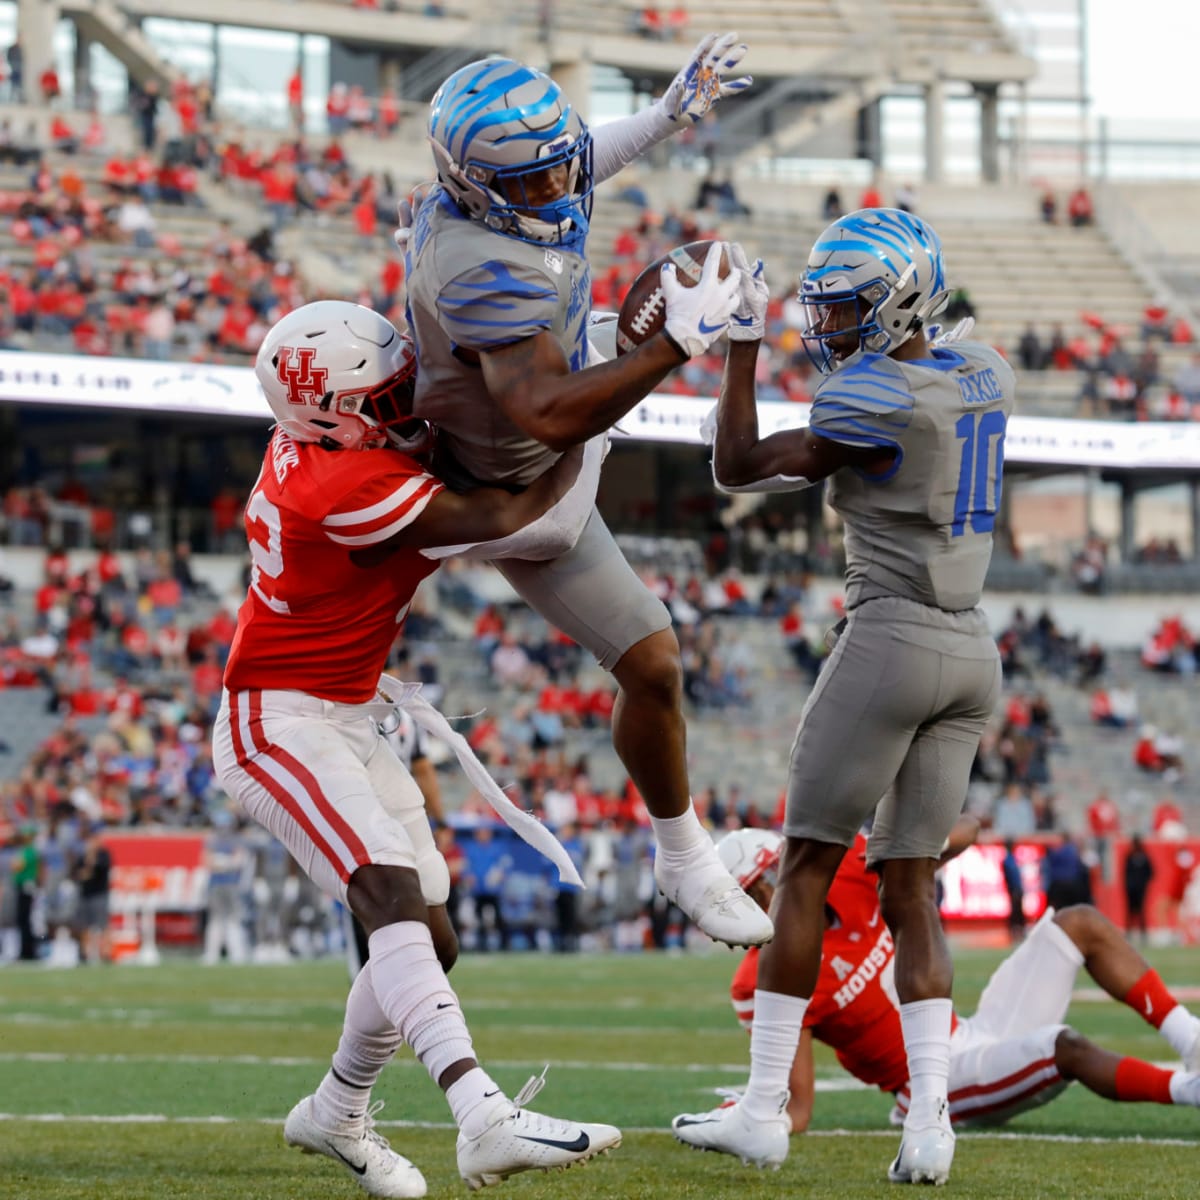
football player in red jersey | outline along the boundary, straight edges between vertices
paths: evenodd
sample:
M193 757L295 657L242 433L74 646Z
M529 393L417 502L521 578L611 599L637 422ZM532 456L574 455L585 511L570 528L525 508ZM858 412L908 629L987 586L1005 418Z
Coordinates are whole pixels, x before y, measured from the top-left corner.
M421 547L502 537L539 517L561 496L576 464L567 463L517 495L495 488L454 495L404 450L419 447L423 425L407 416L416 364L410 343L388 321L367 308L340 301L320 301L291 312L266 334L255 370L277 422L244 514L253 568L224 677L224 697L214 728L214 763L224 790L283 843L317 885L348 906L369 933L370 961L351 986L340 1043L320 1087L294 1107L283 1130L288 1143L341 1161L373 1196L420 1197L427 1189L421 1173L375 1132L368 1106L371 1086L404 1041L445 1093L458 1127L458 1170L473 1189L530 1168L570 1165L620 1144L617 1128L545 1118L522 1107L541 1085L535 1079L511 1102L476 1061L470 1034L431 937L428 906L444 905L449 883L446 865L435 846L419 790L379 732L377 686L416 589L437 564L418 553Z
M1091 905L1075 905L1056 913L1049 909L1017 950L993 974L972 1017L954 1016L949 1075L950 1117L956 1128L1000 1124L1021 1112L1054 1099L1073 1079L1109 1100L1200 1106L1200 1021L1172 996L1161 980L1110 921ZM807 1130L814 1105L813 1039L832 1047L844 1069L861 1081L896 1095L895 1121L902 1120L908 1106L908 1067L893 976L895 947L880 912L876 876L865 867L866 840L861 834L840 864L828 894L821 966L789 1079L788 1115L793 1133ZM1081 965L1102 989L1156 1028L1183 1061L1182 1069L1171 1070L1105 1050L1062 1022ZM783 838L774 832L746 829L726 835L717 849L735 876L765 910L773 898ZM760 950L754 948L742 959L731 984L731 999L740 1024L751 1030ZM717 1111L678 1115L671 1124L680 1141L700 1149L721 1149L706 1143L705 1130ZM953 830L942 861L964 850L976 837L978 821L964 816Z

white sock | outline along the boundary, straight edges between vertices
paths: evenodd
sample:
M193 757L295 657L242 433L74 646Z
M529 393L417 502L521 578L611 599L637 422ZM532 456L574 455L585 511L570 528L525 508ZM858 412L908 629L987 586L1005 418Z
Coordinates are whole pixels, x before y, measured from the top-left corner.
M1185 1106L1200 1107L1200 1075L1181 1070L1177 1070L1172 1073L1169 1083L1169 1090L1172 1103Z
M809 999L756 989L754 997L754 1016L751 1034L751 1070L749 1082L741 1104L748 1116L757 1119L776 1118L787 1103L789 1078L799 1043L801 1030Z
M341 1038L332 1060L332 1065L314 1095L314 1116L318 1124L327 1129L361 1129L372 1087L401 1044L401 1038L377 1003L369 972L360 971L349 993Z
M1159 1027L1159 1032L1180 1057L1184 1057L1191 1049L1200 1035L1200 1021L1181 1004L1177 1004L1163 1020Z
M681 866L696 857L698 853L713 848L712 839L700 823L693 805L689 802L687 810L677 817L665 818L650 817L657 845L657 852L664 864L675 867Z
M380 1008L436 1082L449 1066L464 1059L475 1059L472 1041L457 998L437 958L428 927L420 922L408 921L391 924L375 931L369 939L370 959L364 971L370 971L374 992Z
M910 1112L920 1101L933 1102L947 1099L952 1003L949 998L935 998L901 1005L899 1010L909 1068Z
M502 1090L482 1068L476 1067L465 1074L446 1089L445 1095L460 1130L467 1138L474 1138L489 1128L493 1121L497 1097L507 1100Z

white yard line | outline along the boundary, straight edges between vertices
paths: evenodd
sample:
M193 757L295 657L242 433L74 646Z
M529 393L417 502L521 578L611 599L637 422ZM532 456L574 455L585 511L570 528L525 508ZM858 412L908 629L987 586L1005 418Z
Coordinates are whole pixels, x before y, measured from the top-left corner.
M0 1053L0 1063L129 1063L271 1066L325 1066L329 1056L315 1057L239 1055L149 1054L84 1054L30 1051ZM685 1073L725 1072L744 1075L748 1073L748 1063L668 1064L640 1062L606 1062L564 1060L552 1063L559 1069L629 1072L660 1072ZM546 1064L542 1059L510 1060L490 1059L488 1067L540 1069ZM840 1086L836 1090L863 1089L867 1086L852 1079L827 1081ZM392 1067L419 1068L420 1064L408 1057L394 1059Z
M78 1115L58 1113L18 1114L0 1112L0 1123L127 1125L231 1125L242 1124L281 1125L284 1118L254 1118L223 1116L173 1117L162 1114ZM958 1137L973 1140L994 1140L1096 1145L1120 1144L1187 1148L1200 1151L1200 1140L1130 1136L1113 1137L1045 1134L1002 1131L971 1131L960 1133ZM807 1138L836 1137L884 1137L895 1139L898 1135L896 1130L834 1130L809 1130ZM379 1121L379 1127L451 1130L457 1128L449 1122ZM634 1127L624 1129L628 1133L670 1135L670 1131L661 1127Z

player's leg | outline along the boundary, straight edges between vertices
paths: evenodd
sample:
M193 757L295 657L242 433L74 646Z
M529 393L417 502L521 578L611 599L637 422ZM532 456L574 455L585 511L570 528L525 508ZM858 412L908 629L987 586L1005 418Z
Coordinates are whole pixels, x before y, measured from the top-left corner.
M439 962L448 974L458 959L459 942L447 909L450 892L450 877L445 858L437 847L423 794L411 773L397 757L385 739L380 738L367 764L368 774L373 788L387 814L403 826L413 845L422 892L428 907L428 921ZM362 929L363 963L370 957L366 932Z
M1068 1027L1060 1032L1055 1043L1055 1062L1064 1079L1076 1080L1098 1095L1118 1102L1172 1104L1200 1107L1200 1074L1180 1069L1165 1069L1148 1062L1116 1054L1103 1049L1078 1032Z
M784 832L787 838L771 912L777 931L775 940L760 951L751 1043L751 1074L740 1102L673 1129L686 1144L728 1153L760 1165L777 1165L786 1157L790 1124L785 1111L790 1073L820 965L825 899L836 869L858 830L896 774L914 732L926 713L913 707L931 698L907 688L906 648L890 637L889 624L853 613L805 705L791 756Z
M1053 920L1079 950L1085 969L1094 981L1113 998L1126 1004L1165 1038L1191 1071L1200 1071L1200 1020L1175 999L1158 974L1134 948L1111 921L1092 905L1076 905L1056 913Z
M951 1039L948 1095L951 1121L956 1129L1002 1124L1018 1114L1051 1101L1070 1084L1057 1064L1055 1044L1065 1025L1049 1024L1004 1037L997 1037L984 1025L973 1018L961 1020ZM906 1116L911 1102L907 1086L897 1094L897 1109Z
M937 696L930 709L938 718L918 731L896 776L894 790L879 806L868 850L869 861L879 864L881 910L895 942L895 982L910 1073L911 1103L899 1152L888 1173L893 1182L945 1182L955 1153L948 1103L953 967L937 907L935 874L941 849L961 811L978 742L1000 691L999 659L982 614L942 614L923 609L917 620L900 625L901 612L891 614L897 621L896 636L910 645L907 660L912 683L922 680Z
M348 1040L359 1053L375 1039L394 1047L399 1034L445 1093L459 1128L459 1170L473 1188L494 1182L524 1169L568 1166L620 1144L620 1132L611 1126L561 1121L530 1112L509 1100L477 1063L464 1016L434 949L418 855L405 824L386 812L366 768L381 740L371 720L297 715L323 703L307 698L281 700L279 713L263 711L261 702L244 695L231 697L227 711L219 715L214 735L214 758L220 778L252 816L264 823L289 849L317 884L348 904L369 934L370 962L351 989L356 1003L347 1013ZM348 1123L331 1130L321 1123L309 1096L294 1108L284 1132L290 1142L343 1161L373 1195L424 1196L426 1183L412 1164L392 1152L364 1112L361 1127ZM347 1093L364 1091L338 1070ZM364 1062L363 1074L378 1073L374 1062Z
M686 767L686 730L681 708L682 676L679 647L670 626L670 614L638 578L621 553L599 514L594 511L575 547L561 558L543 562L505 560L494 563L530 607L589 651L613 674L619 688L613 715L613 745L650 811L657 844L655 871L659 887L706 935L730 944L761 944L773 936L770 920L742 891L719 861L711 838L700 824L691 801Z
M808 1001L814 990L820 962L825 898L846 846L789 837L782 859L771 913L777 932L772 942L760 949L751 1041L751 1077L740 1100L705 1113L681 1114L671 1124L677 1139L694 1148L730 1154L748 1165L777 1168L787 1157L792 1124L788 1113L789 1083Z
M331 719L332 705L296 694L245 692L227 696L214 725L214 767L223 787L247 813L274 834L321 890L347 904L350 880L363 869L388 875L392 893L417 913L424 910L413 852L402 827L387 817L372 790L365 765L371 745L367 732L375 733L365 718L353 726ZM363 1075L372 1080L400 1043L395 1026L374 1000L372 979L364 973L356 980L348 999L342 1038L331 1070L316 1093L302 1099L290 1112L284 1127L285 1141L309 1153L320 1153L345 1165L371 1195L420 1198L427 1186L418 1169L376 1134L368 1108L369 1086L360 1086Z

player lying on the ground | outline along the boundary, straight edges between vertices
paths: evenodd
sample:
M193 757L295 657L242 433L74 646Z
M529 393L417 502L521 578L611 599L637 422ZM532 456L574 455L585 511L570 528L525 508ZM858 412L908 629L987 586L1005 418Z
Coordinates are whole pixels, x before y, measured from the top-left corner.
M958 1127L1002 1123L1023 1111L1049 1102L1075 1080L1105 1099L1200 1106L1200 1021L1173 997L1160 978L1107 918L1091 905L1076 905L1058 912L1048 910L1023 942L992 974L973 1016L957 1016L951 1040L949 1095L951 1121ZM895 948L880 911L875 878L865 867L866 838L860 837L842 861L829 892L820 975L791 1071L788 1115L794 1133L809 1126L814 1100L813 1039L832 1047L843 1067L859 1080L896 1095L893 1119L901 1120L908 1107L908 1068L892 980ZM1063 1022L1080 966L1104 990L1158 1030L1184 1064L1174 1071L1105 1050ZM766 910L772 901L783 838L771 831L743 830L726 835L717 849L747 892ZM742 1026L751 1029L759 950L746 954L730 986L733 1005ZM678 1115L671 1124L678 1139L700 1149L724 1149L705 1139L717 1111ZM963 817L953 832L947 858L975 840L976 821Z
M422 794L385 741L377 723L399 703L458 752L461 764L504 819L559 865L566 878L579 878L564 848L529 814L517 810L462 747L463 739L411 688L383 676L389 694L382 700L377 686L418 584L437 567L419 549L460 539L500 538L538 518L561 497L573 474L569 454L518 496L493 488L456 496L405 451L421 447L423 425L410 418L414 357L410 342L369 308L326 300L298 308L271 328L259 352L255 370L277 422L244 514L253 568L224 677L224 695L213 733L213 763L224 790L283 843L316 885L351 909L369 935L370 961L351 986L339 1045L318 1091L296 1103L283 1128L287 1143L342 1162L372 1196L421 1197L427 1192L421 1172L373 1129L370 1092L386 1064L405 1041L444 1093L458 1128L457 1167L471 1188L485 1187L521 1170L569 1166L620 1144L619 1129L544 1117L522 1107L542 1086L536 1077L511 1101L479 1064L458 998L446 977L447 951L431 937L430 914L448 898L450 872L433 839Z

